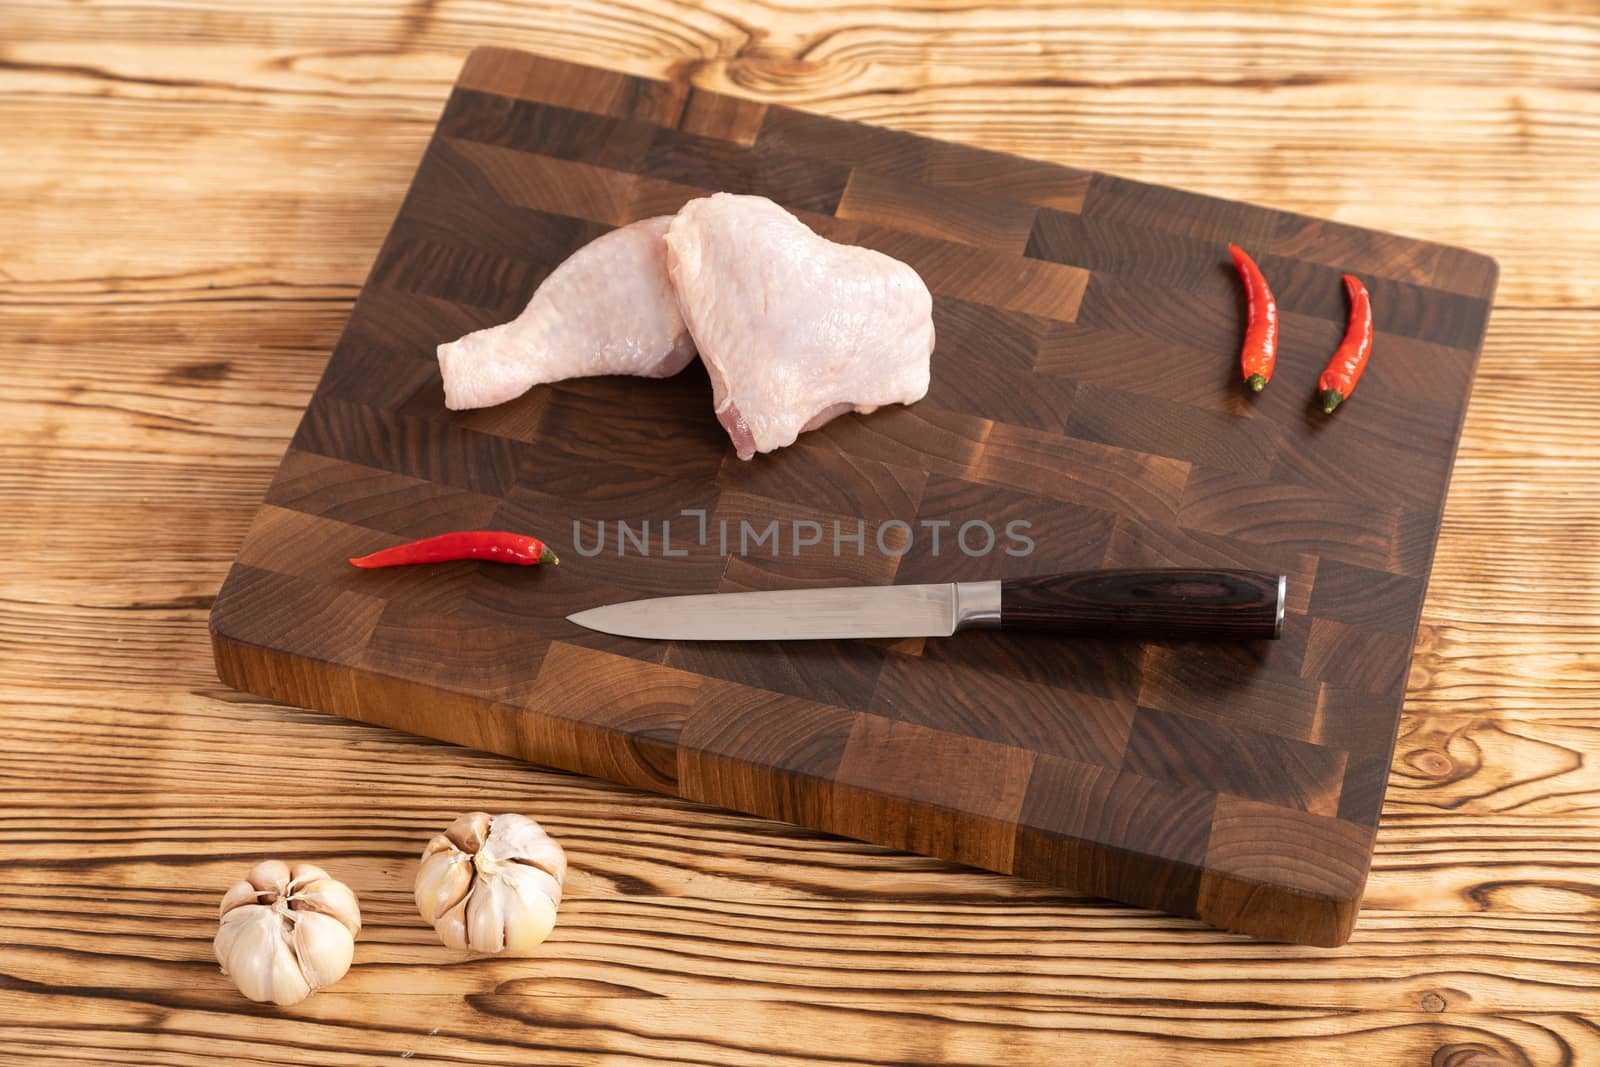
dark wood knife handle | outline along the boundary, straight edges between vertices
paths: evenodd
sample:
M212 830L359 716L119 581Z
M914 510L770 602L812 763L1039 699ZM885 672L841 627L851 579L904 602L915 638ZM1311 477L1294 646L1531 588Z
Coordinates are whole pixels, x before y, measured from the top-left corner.
M1237 570L1170 569L1130 569L1094 571L1002 580L1000 626L1006 629L1035 629L1075 636L1149 640L1178 639L1256 640L1278 638L1282 625L1284 577L1274 574Z

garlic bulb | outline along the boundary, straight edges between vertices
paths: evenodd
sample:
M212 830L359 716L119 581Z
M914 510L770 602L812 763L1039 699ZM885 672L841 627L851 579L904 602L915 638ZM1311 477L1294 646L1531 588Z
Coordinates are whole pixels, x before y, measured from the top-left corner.
M554 926L566 871L565 851L532 819L512 813L493 816L478 811L458 818L443 834L435 836L425 848L415 883L415 899L423 919L432 924L445 945L489 953L528 954L547 938Z
M351 890L315 865L268 860L255 865L244 880L236 883L226 892L220 907L221 923L213 948L225 973L249 999L291 1006L311 993L344 977L352 962L355 938L361 925L358 901Z

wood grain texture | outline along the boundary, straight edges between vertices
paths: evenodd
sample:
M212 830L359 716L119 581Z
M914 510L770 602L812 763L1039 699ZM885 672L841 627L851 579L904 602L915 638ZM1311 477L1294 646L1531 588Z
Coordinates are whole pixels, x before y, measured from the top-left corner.
M275 10L221 5L7 5L0 13L0 332L14 372L0 403L0 694L4 787L0 1057L5 1063L444 1062L807 1063L821 1033L839 1062L1085 1061L1579 1064L1593 1061L1600 832L1593 650L1600 637L1600 580L1590 479L1600 446L1572 397L1595 394L1600 222L1590 190L1600 151L1592 87L1600 40L1592 15L1570 4L1296 4L1204 10L1186 5L995 8L639 4L546 7L445 2ZM1504 269L1441 527L1395 759L1364 757L1345 772L1391 781L1359 928L1339 953L1248 943L1178 920L558 774L220 690L213 675L204 616L391 222L465 51L487 39L900 128L1494 252ZM431 943L409 903L410 863L452 815L477 806L531 811L568 844L575 876L551 952L537 960L462 962ZM208 950L217 898L255 857L316 857L360 890L369 922L350 977L291 1013L252 1009L217 975ZM1135 700L1136 664L1075 662L979 640L943 653L984 662L1002 652L1031 679L1072 678L1110 700ZM1175 364L1160 379L1116 373L1141 350L1079 324L1071 348L1080 377L1092 352L1109 387L1190 401L1212 385ZM1154 565L1176 550L1165 525L1112 532L1088 510L1061 504L1060 562L1107 536L1125 565ZM405 297L366 324L371 344L408 318L463 332L495 314ZM1364 715L1380 674L1344 676L1342 702L1317 710L1313 736L1333 738ZM1418 420L1432 417L1415 383L1373 366L1361 399L1403 398ZM1410 264L1410 281L1472 287L1472 271L1449 258ZM1314 675L1351 633L1321 624L1297 643ZM1010 196L1032 203L1049 175L1007 174ZM1220 534L1212 557L1175 565L1246 565ZM1328 340L1307 331L1305 360Z
M1403 408L1374 405L1329 419L1282 394L1234 405L1240 301L1218 242L1228 228L1247 235L1279 279L1286 316L1333 331L1344 312L1318 236L1336 224L696 91L702 123L683 129L690 88L495 47L473 50L274 485L212 610L220 677L251 692L532 760L824 830L1079 889L1084 855L1109 872L1122 902L1160 906L1260 937L1334 947L1349 938L1367 874L1383 786L1363 762L1390 752L1397 729L1406 656L1351 728L1317 732L1319 709L1341 704L1338 647L1306 665L1305 646L1318 623L1339 625L1349 654L1414 633L1456 436L1492 292L1492 270L1471 293L1411 280L1442 249L1344 228L1336 241L1367 267L1384 331L1439 415L1428 433ZM439 308L518 310L547 272L600 231L661 211L665 198L639 189L669 189L671 206L716 189L769 195L828 235L904 257L927 280L945 319L1004 323L993 362L981 337L954 331L954 368L936 346L933 376L962 381L948 408L937 397L823 427L790 452L739 464L707 418L709 383L700 367L663 385L614 378L558 383L493 411L458 416L444 410L432 349L455 336L391 309L411 296ZM923 651L870 642L660 644L589 634L555 610L633 597L840 582L892 583L913 542L941 530L958 578L979 580L1002 558L1001 629L1088 640L1074 655L1090 678L1133 657L1136 715L1069 680L1034 683L1002 654L989 664L946 662L938 689L887 665ZM469 499L473 524L539 530L569 566L512 572L468 563L366 579L343 565L379 531L401 541L462 524ZM1067 503L1128 531L1159 525L1166 552L1207 558L1203 567L1111 570L1109 537L1067 577L996 527L989 492L1030 531ZM1046 340L1079 324L1135 339L1156 380L1205 349L1217 373L1186 401L1076 380L1071 338L1052 345L1048 370L1037 365ZM1034 728L1041 707L1125 742L1078 767L1104 787L1076 792L1033 781L1038 756L1061 748ZM1278 634L1280 573L1218 568L1216 534L1241 558L1289 550L1298 558L1294 645L1253 656L1193 637L1269 640ZM1123 774L1137 782L1146 837L1074 838L1092 825ZM1189 819L1191 789L1210 797L1200 856L1170 852L1167 823ZM854 472L905 469L893 508L856 506ZM1390 510L1362 524L1373 500L1326 470L1383 481ZM929 475L950 480L966 511L923 507ZM1018 394L1061 401L1054 419L1013 418ZM1029 173L1029 203L985 177ZM815 452L836 457L831 471L804 459ZM404 497L372 478L404 479ZM836 144L866 162L841 163Z

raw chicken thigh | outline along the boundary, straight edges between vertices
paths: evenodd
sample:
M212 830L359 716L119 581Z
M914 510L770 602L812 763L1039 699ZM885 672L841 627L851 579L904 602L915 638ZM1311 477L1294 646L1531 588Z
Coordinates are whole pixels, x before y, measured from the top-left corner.
M456 410L491 406L511 400L536 385L577 377L614 374L662 378L679 373L694 357L694 344L685 326L667 271L666 232L672 217L662 216L633 223L601 236L572 255L544 280L521 315L511 322L482 330L437 347L447 407Z
M883 404L915 402L927 393L934 336L931 294L914 269L877 251L837 244L820 237L785 209L762 197L718 194L685 204L666 232L671 279L683 314L713 383L715 410L742 460L792 444L800 434L848 410L868 412Z

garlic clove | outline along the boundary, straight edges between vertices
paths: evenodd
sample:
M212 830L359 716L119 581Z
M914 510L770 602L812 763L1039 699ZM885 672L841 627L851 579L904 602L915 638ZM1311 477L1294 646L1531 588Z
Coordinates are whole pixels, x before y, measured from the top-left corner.
M230 962L244 932L254 925L257 912L249 908L260 906L248 906L244 909L236 909L224 918L221 922L213 943L214 951L224 974L231 976L234 971L241 969L241 963L230 967ZM263 909L269 913L271 909Z
M546 871L538 867L521 863L512 863L504 866L499 873L501 882L520 895L531 895L536 894L548 899L553 903L558 903L562 889L561 884Z
M492 817L484 812L472 812L457 819L445 832L445 836L459 849L470 854L475 854L481 849L491 830Z
M466 921L468 946L475 951L490 953L499 953L505 946L505 918L498 881L482 881L467 900Z
M508 869L534 871L543 876L540 884L555 905L559 906L562 898L566 868L564 855L559 858L559 862L540 863L533 860L520 860L512 865L508 865Z
M283 895L291 878L289 865L279 860L267 860L259 863L246 875L246 880L264 893L260 902L270 904L279 896Z
M270 970L270 992L264 999L281 1006L290 1006L305 1000L315 988L298 965L294 962L292 948L280 945L275 955L273 965Z
M505 950L518 955L529 954L548 938L555 925L560 886L547 872L534 867L513 864L504 869L496 886L504 928Z
M521 862L535 866L547 872L555 881L559 889L564 883L567 870L567 863L564 849L546 834L541 841L525 850L520 857Z
M467 905L472 896L468 895L433 921L435 931L446 946L465 951L469 946L466 919Z
M220 929L214 947L224 972L248 999L260 1002L270 1002L285 1006L297 1003L309 996L312 987L296 959L293 948L285 937L283 920L271 907L258 905L234 910Z
M565 856L559 845L534 820L516 813L507 813L493 818L490 832L478 852L479 857L499 862L515 859L533 860L537 857L560 866L558 877L563 877L565 870Z
M298 966L309 987L308 992L336 982L347 973L353 960L354 940L348 927L339 919L317 912L304 912L296 922L292 938L293 950Z
M474 871L470 858L452 848L452 853L436 853L425 857L419 869L414 893L417 906L424 920L430 923L462 902L471 888Z
M301 883L314 880L331 878L327 872L319 866L306 862L296 862L290 870L292 883Z
M423 855L424 859L440 853L453 854L461 851L451 839L445 834L439 834L431 838L424 850Z
M295 870L295 881L291 887L290 906L299 912L324 915L337 921L345 927L352 938L359 934L361 925L359 905L353 893L347 886L311 865L300 865Z
M247 880L241 880L230 887L224 896L219 909L219 916L225 916L237 907L259 904L261 892L257 887Z

